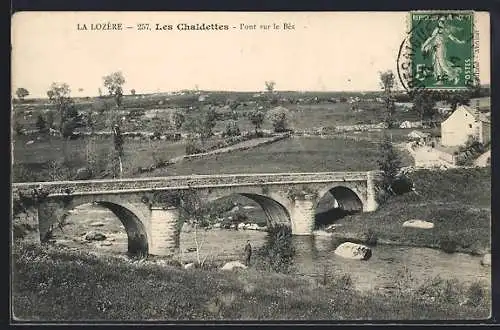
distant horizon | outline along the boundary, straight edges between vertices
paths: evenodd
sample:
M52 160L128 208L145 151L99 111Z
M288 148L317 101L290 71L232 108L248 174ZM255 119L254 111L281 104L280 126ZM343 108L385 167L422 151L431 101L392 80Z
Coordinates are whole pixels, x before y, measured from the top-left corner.
M397 58L399 46L406 37L406 12L259 12L19 12L12 17L12 95L18 87L27 88L30 94L26 99L44 98L52 82L64 82L70 85L73 97L87 97L98 96L98 87L105 93L102 77L113 72L121 71L125 78L124 91L136 90L137 94L147 94L194 89L233 92L260 92L265 90L265 81L274 80L278 91L343 92L375 92L379 90L379 72L390 70L397 74ZM82 31L78 25L104 21L121 22L125 25L135 26L140 21L154 26L160 22L173 24L180 22L215 22L235 26L227 31L155 31L139 31L133 28L120 31ZM489 13L476 11L476 26L479 36L479 69L480 81L490 84L490 35ZM293 24L294 30L239 29L241 23L258 25Z
M270 93L263 90L207 90L182 89L178 89L180 90L175 90L152 92L129 94L131 93L125 93L122 95L128 97L132 96L166 94L171 93L188 92L211 93L266 93ZM275 92L280 93L299 93L297 94L306 93L336 93L357 94L361 93L366 94L383 93L382 89L378 90L351 90L347 91L343 90L330 90L326 91L318 90L275 90ZM97 95L80 95L76 96L70 94L70 97L75 98L87 98L104 97L102 98L113 97L107 93L101 95L95 94ZM30 95L26 97L23 100L49 99L47 96L43 97L35 97ZM480 84L480 88L489 88L491 84ZM399 93L406 93L407 91L403 89L393 91ZM19 100L14 91L13 94L13 99Z

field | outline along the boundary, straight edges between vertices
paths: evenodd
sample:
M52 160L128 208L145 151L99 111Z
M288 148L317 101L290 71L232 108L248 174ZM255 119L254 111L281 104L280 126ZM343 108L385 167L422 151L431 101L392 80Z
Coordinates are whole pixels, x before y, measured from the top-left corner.
M27 145L30 137L21 136L15 138L13 149L14 181L49 181L49 161L64 162L74 175L77 169L86 166L89 157L99 157L108 163L113 146L112 138L98 138L89 145L88 138L66 141L59 138L46 136L43 140ZM123 148L125 156L123 159L125 176L131 177L135 175L139 167L148 167L155 163L155 159L167 160L185 154L185 142L181 141L176 142L152 141L139 141L128 139Z
M491 248L491 169L487 168L479 169L455 169L444 172L438 171L418 171L409 175L414 182L417 193L409 193L399 196L395 196L373 213L366 213L348 216L338 221L341 226L335 231L335 236L357 238L363 240L367 233L378 239L380 243L384 242L403 245L439 248L449 252L457 251L475 254L483 254L489 252ZM435 228L427 230L402 227L403 222L411 219L417 219L434 222Z
M239 151L228 154L187 161L172 165L165 169L157 170L147 175L160 176L168 173L174 175L203 174L238 173L300 172L329 171L358 171L373 170L378 167L377 162L379 156L378 145L374 142L345 140L341 138L331 138L309 137L307 138L293 138L243 151ZM404 164L410 165L411 161L409 155L403 154Z
M211 93L209 102L199 102L196 95L175 96L164 94L129 96L124 97L122 107L115 111L122 118L122 131L132 131L151 132L159 130L163 133L173 132L186 133L183 127L178 131L169 126L168 122L173 111L183 112L187 118L199 116L211 106L215 108L220 117L214 129L215 133L224 131L229 120L235 116L237 124L241 131L253 131L255 128L247 117L248 113L258 108L262 97L254 98L252 93ZM87 164L89 150L98 157L109 158L109 153L113 146L111 138L99 138L90 147L86 137L77 140L63 141L59 138L37 133L22 135L15 133L13 137L13 163L16 170L15 180L49 180L50 176L45 169L50 161L64 161L73 171ZM300 93L284 92L279 95L286 100L279 103L289 109L288 127L298 131L343 125L379 123L383 119L384 111L382 104L366 97L358 103L359 111L353 111L350 104L346 102L331 103L325 100L334 97L364 96L356 93ZM185 150L185 140L177 142L138 140L127 138L125 142L124 177L137 176L137 167L149 167L158 159L167 160L183 154ZM14 103L13 122L25 130L34 130L38 115L46 116L50 112L55 114L55 123L59 122L55 107L46 100L28 100ZM114 100L107 98L75 99L75 108L85 114L91 112L95 120L94 131L109 130L109 116ZM315 159L316 167L309 164L300 164L299 155L293 156L307 147L312 153L317 153L310 140L300 143L306 147L290 145L291 149L286 156L298 161L300 170L329 167L321 164L332 163L332 159ZM399 109L395 116L396 121L417 120L415 112ZM358 164L351 164L350 155L346 154L346 160L336 156L337 168L344 165L355 168ZM263 164L264 172L271 171L284 167L273 160L271 155L269 165ZM371 157L369 151L365 152L363 144L352 144L351 148L361 150L361 154ZM129 112L134 110L145 111L144 115L137 117L128 117ZM272 129L270 120L266 118L261 129L268 130ZM379 141L380 133L373 133L366 138ZM288 146L281 144L275 149L270 149L271 154L281 152L280 148ZM333 148L340 147L343 152L347 149L334 142ZM261 156L255 157L255 164L261 164ZM299 104L290 101L295 100L309 99ZM236 102L238 106L231 108L227 105ZM396 141L399 133L395 129L394 136ZM26 178L28 171L33 172L30 178ZM403 130L401 136L406 135L409 130ZM259 149L259 153L266 153L266 149ZM320 101L311 101L315 97L319 97ZM286 159L287 164L295 163Z
M489 317L491 300L489 290L476 283L467 286L451 281L444 281L437 278L427 285L414 290L407 290L404 275L397 285L397 292L391 296L375 292L360 293L352 288L349 276L320 276L316 279L293 276L250 269L233 272L228 272L212 269L194 269L186 270L171 266L162 266L151 263L134 263L111 257L96 257L84 252L75 252L47 247L23 245L15 245L13 260L13 311L16 320L64 321L189 320L355 320L484 319Z

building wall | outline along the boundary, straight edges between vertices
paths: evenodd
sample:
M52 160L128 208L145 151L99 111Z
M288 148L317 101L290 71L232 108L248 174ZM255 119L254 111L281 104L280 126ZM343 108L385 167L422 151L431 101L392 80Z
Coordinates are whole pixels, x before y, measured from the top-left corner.
M481 129L482 127L481 134L480 142L484 144L485 144L491 141L491 123L483 122L481 122Z
M477 130L475 121L474 116L467 111L463 108L459 107L450 117L441 124L441 132L442 138L441 142L443 146L459 146L465 144L469 135L476 135Z

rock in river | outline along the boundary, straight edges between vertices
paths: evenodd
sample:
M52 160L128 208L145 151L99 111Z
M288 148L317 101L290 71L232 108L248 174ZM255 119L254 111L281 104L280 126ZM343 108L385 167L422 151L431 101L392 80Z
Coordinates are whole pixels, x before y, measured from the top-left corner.
M371 249L366 246L350 242L345 242L337 247L334 253L344 258L358 260L368 260L372 255Z
M417 228L422 229L432 229L434 226L435 225L431 222L420 220L409 220L403 223L403 227Z
M238 261L231 261L229 262L228 262L220 269L225 270L232 270L236 268L240 268L245 269L247 268L247 266Z
M106 236L103 234L99 232L97 232L91 231L85 235L85 239L88 241L101 241L106 239Z

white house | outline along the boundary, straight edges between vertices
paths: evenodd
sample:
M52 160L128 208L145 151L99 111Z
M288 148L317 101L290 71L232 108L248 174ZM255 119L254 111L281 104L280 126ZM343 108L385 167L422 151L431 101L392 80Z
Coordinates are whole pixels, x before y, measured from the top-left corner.
M491 127L490 119L476 109L470 106L460 105L446 120L441 123L441 144L444 146L459 146L465 144L469 135L471 135L478 138L479 142L484 144L489 142L492 138L490 133Z

